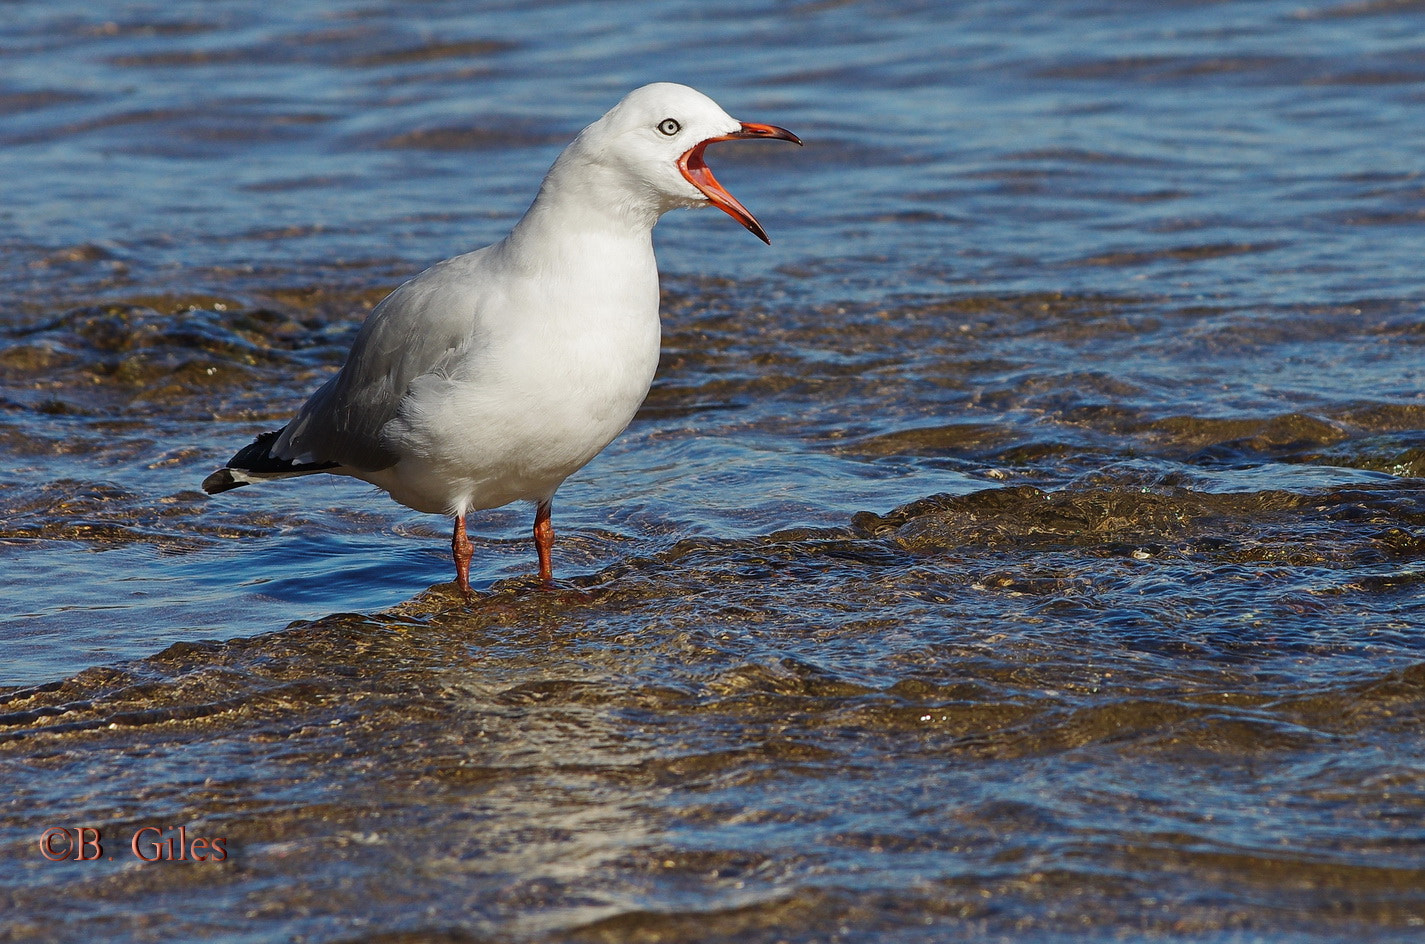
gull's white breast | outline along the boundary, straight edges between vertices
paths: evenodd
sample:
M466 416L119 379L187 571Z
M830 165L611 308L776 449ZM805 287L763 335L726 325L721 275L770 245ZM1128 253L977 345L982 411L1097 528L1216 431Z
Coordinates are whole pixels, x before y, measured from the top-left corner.
M564 235L543 241L536 265L509 241L431 269L408 289L471 320L463 341L436 367L412 380L394 415L381 431L382 445L400 458L393 466L359 476L389 491L396 500L420 511L459 514L521 500L546 501L569 475L583 466L624 430L646 397L659 356L658 279L650 240ZM428 311L414 323L428 323L437 317Z

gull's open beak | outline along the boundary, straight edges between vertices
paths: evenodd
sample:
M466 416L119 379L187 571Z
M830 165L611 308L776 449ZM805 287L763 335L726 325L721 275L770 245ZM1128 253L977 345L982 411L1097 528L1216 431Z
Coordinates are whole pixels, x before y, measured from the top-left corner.
M743 122L737 132L708 139L698 144L682 155L678 162L679 168L684 177L708 198L711 203L726 212L764 242L771 243L762 227L751 213L718 182L704 161L704 150L709 144L721 141L759 138L780 139L802 145L801 140L790 131L771 125Z

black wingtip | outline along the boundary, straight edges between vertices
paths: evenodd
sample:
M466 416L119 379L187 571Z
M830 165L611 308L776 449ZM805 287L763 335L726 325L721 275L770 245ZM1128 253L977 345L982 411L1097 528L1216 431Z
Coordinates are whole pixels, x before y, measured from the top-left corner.
M290 466L285 460L273 460L268 451L283 430L275 430L259 434L254 441L241 449L228 461L228 467L252 471L268 471L267 467L279 462Z
M251 484L249 482L237 480L229 468L222 468L212 473L203 480L201 488L208 494L212 495Z
M269 451L272 445L281 434L282 430L262 433L229 460L226 466L210 474L202 483L203 490L211 495L252 484L251 477L259 479L288 477L332 470L338 468L340 463L333 461L301 463L286 459L274 458Z

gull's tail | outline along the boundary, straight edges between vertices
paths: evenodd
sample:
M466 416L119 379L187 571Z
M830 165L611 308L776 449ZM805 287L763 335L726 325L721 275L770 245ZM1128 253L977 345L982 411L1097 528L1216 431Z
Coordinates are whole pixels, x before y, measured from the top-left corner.
M303 463L272 456L269 449L282 431L278 430L260 434L256 440L238 452L225 466L206 477L202 483L203 490L211 495L264 480L305 475L330 470L339 466L336 461Z

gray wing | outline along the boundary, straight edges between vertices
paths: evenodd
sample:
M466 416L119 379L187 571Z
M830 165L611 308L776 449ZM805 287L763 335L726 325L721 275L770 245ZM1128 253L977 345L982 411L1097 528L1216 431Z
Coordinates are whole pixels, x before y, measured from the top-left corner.
M480 250L439 263L397 288L373 310L360 330L342 370L310 397L270 447L272 456L302 462L334 462L361 471L375 471L393 465L399 457L383 443L382 430L395 415L412 382L424 375L441 372L454 360L458 359L475 340L481 290L481 259L488 250Z

